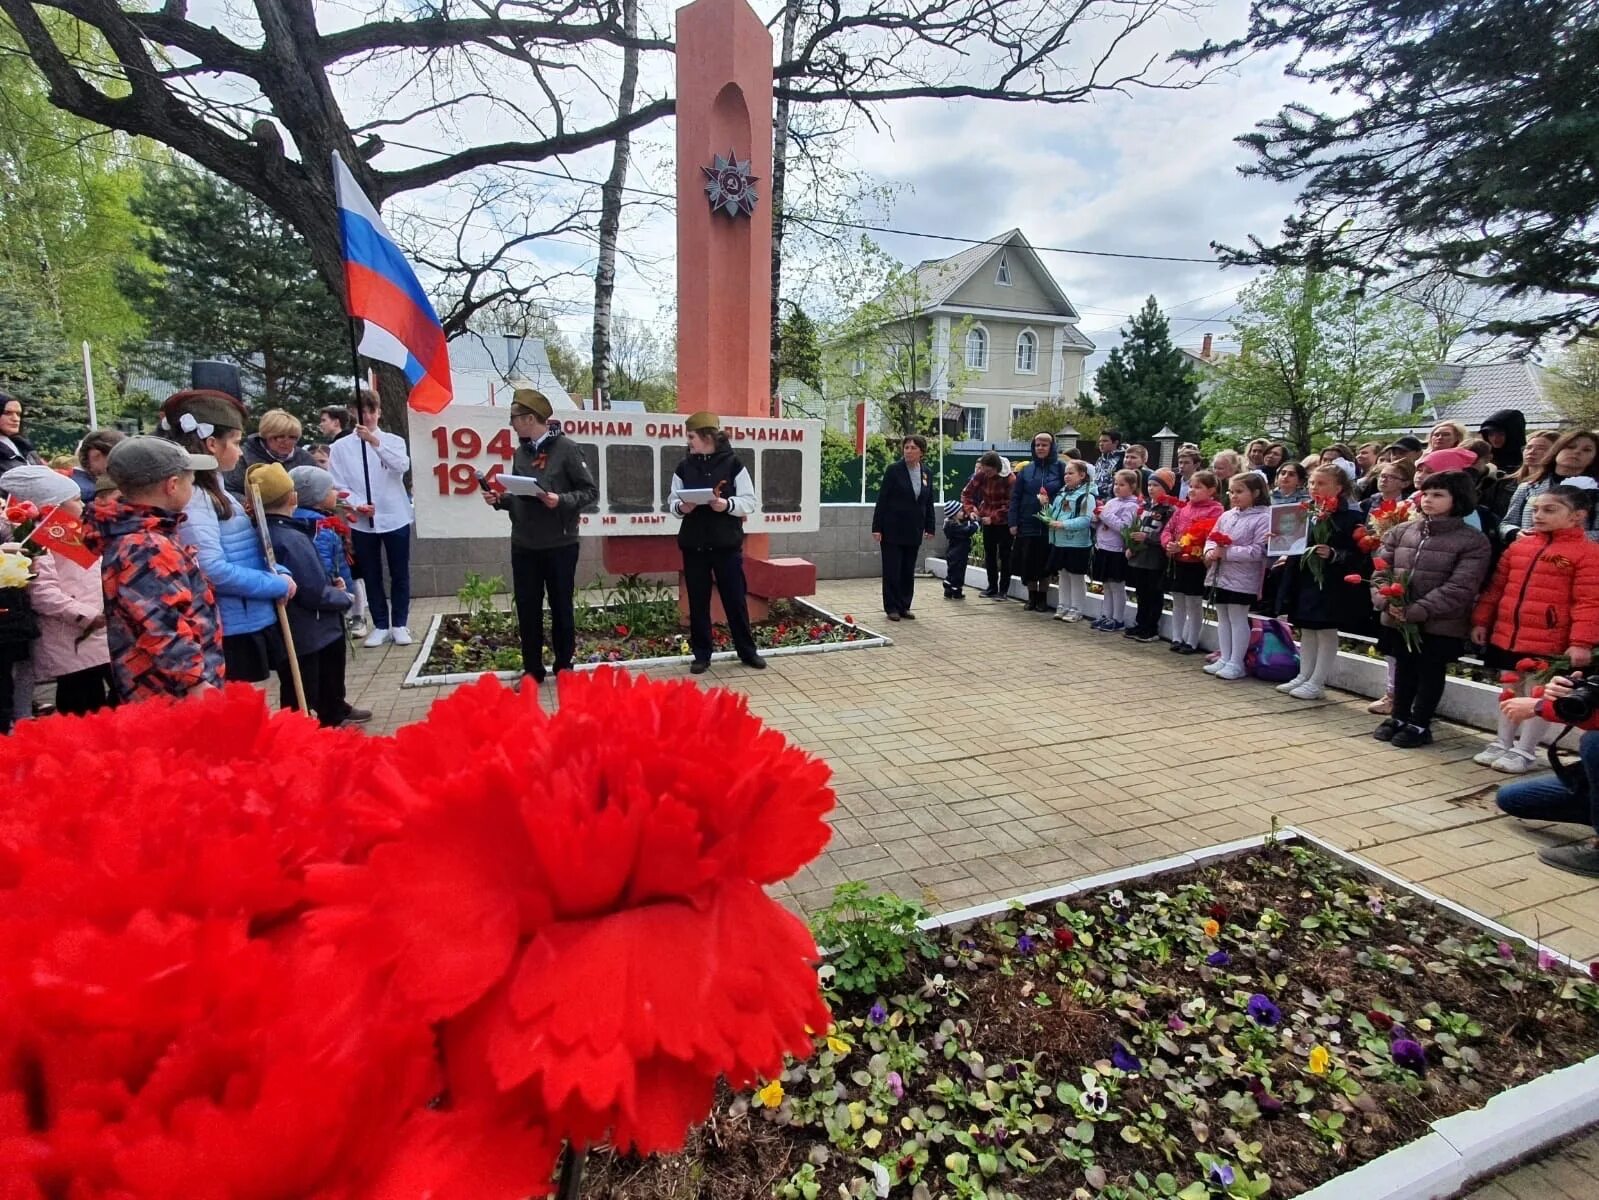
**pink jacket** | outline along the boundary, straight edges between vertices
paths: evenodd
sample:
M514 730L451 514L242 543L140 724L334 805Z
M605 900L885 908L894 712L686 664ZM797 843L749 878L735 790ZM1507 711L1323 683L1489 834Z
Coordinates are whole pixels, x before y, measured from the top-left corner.
M99 559L87 568L48 552L34 559L35 578L29 588L33 607L39 618L40 635L32 651L36 678L42 681L109 663L108 635L103 627L82 638L90 623L105 612Z
M1271 509L1265 505L1253 505L1242 509L1230 509L1222 515L1206 546L1207 551L1213 547L1221 549L1222 558L1209 566L1206 578L1206 586L1243 593L1259 597L1266 572L1266 553ZM1227 545L1216 541L1215 534L1223 534L1232 540Z

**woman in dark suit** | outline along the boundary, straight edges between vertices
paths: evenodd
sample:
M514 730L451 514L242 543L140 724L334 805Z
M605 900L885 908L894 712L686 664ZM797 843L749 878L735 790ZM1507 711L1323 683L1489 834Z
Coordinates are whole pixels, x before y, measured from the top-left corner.
M902 443L902 461L893 464L886 470L873 514L872 534L881 547L884 608L889 620L915 619L910 611L914 589L914 575L919 542L932 538L934 531L934 500L931 476L923 462L927 446L926 439L919 435L908 435Z

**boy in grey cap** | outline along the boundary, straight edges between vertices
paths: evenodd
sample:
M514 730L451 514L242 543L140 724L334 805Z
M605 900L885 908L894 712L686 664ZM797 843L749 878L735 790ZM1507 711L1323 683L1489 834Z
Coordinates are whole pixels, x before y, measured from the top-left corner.
M224 683L224 666L220 622L212 589L199 567L195 551L177 541L176 532L194 488L193 471L217 468L213 457L185 452L178 444L161 438L136 437L117 443L107 459L107 473L120 489L120 498L97 505L89 514L87 544L100 554L113 685L120 701L179 697Z

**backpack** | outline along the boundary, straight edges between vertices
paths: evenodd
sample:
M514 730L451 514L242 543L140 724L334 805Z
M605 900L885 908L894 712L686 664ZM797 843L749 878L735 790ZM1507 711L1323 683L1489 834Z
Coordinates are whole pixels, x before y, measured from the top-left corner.
M1291 629L1283 620L1275 618L1250 617L1250 641L1245 656L1245 669L1252 677L1269 682L1286 682L1298 677L1300 664L1298 651Z

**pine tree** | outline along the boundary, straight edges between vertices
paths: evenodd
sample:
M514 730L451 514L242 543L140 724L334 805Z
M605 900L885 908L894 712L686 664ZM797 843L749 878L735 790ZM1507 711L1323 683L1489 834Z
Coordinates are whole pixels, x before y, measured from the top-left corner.
M285 408L309 422L322 404L341 401L348 396L350 364L347 322L342 309L319 276L304 241L282 219L241 189L194 168L176 166L150 169L133 209L151 228L138 241L154 269L129 266L118 273L118 285L144 317L150 339L173 378L187 378L186 363L193 358L226 357L239 363L251 409Z
M1096 374L1096 384L1100 397L1099 410L1126 440L1147 439L1167 425L1185 440L1197 440L1204 424L1197 403L1197 386L1184 355L1170 341L1169 324L1153 295L1122 331L1123 344L1111 350L1109 358Z

